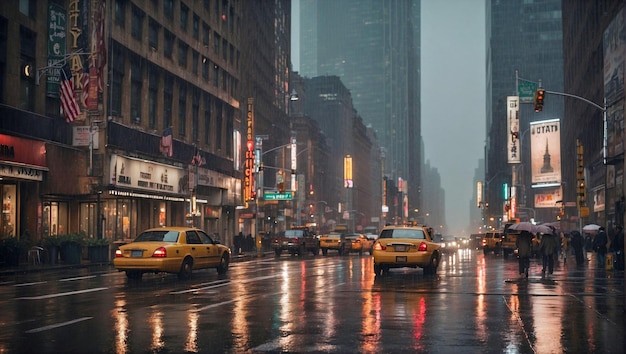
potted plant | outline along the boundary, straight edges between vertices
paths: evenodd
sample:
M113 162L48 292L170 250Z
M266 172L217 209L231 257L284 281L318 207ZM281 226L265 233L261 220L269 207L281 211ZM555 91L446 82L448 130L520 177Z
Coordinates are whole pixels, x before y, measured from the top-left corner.
M80 264L82 257L82 247L85 242L85 235L83 231L78 233L74 233L57 236L61 238L60 253L60 257L63 262L70 264Z
M18 266L19 264L20 255L28 248L28 242L24 240L21 240L13 236L1 239L0 240L0 257L5 265L10 266Z
M41 243L41 247L47 251L49 258L50 264L57 264L58 262L59 255L61 244L62 239L60 236L53 235L49 236L42 237Z
M88 257L91 262L96 263L103 263L109 261L108 257L109 253L109 240L105 238L95 238L91 237L86 239L88 250Z

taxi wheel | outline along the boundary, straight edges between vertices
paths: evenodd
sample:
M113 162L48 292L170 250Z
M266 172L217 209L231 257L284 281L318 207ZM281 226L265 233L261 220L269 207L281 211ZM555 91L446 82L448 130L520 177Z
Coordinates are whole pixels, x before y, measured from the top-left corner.
M439 263L439 258L437 254L433 253L430 260L428 265L424 268L424 274L435 274L437 270Z
M229 261L227 256L225 255L224 254L221 258L220 263L217 268L218 275L219 274L224 274L227 272L229 265Z
M141 279L143 274L141 271L125 271L127 278L132 279Z
M328 249L326 248L322 248L321 251L322 251L322 255L326 256L328 252Z
M191 258L187 257L183 261L181 268L178 274L178 278L182 280L183 279L187 279L191 276L192 270L192 265L193 263Z
M389 267L376 264L374 264L374 271L376 276L381 276L386 275L389 271Z

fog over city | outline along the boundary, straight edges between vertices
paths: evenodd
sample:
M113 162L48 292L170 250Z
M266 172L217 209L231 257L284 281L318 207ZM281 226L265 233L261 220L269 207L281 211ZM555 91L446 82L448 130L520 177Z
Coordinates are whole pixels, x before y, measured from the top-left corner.
M424 145L424 163L437 170L441 178L441 187L445 192L445 219L447 226L447 233L461 235L469 233L471 200L474 189L473 180L479 159L484 155L485 124L485 0L450 0L442 1L426 0L421 2L421 50L419 54L421 61L421 122ZM300 70L300 29L299 24L300 0L292 2L292 60L295 72Z

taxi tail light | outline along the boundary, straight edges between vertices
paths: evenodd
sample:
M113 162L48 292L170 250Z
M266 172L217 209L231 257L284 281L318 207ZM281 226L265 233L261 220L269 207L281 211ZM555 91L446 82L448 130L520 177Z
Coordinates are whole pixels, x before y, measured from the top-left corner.
M376 250L380 251L381 250L386 250L386 246L381 244L377 242L374 246L373 249Z
M418 251L427 251L427 244L425 242L421 242L418 248Z
M165 248L166 247L159 247L153 252L152 257L157 258L163 258L167 257L167 252Z
M120 258L123 257L123 254L121 250L119 249L118 248L115 252L115 256L116 258Z

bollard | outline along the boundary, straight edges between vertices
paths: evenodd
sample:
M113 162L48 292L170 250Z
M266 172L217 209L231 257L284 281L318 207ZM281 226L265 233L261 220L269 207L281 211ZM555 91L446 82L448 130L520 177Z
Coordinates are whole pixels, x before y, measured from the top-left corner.
M605 269L608 270L613 270L613 255L610 253L609 252L606 256Z

